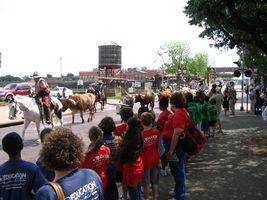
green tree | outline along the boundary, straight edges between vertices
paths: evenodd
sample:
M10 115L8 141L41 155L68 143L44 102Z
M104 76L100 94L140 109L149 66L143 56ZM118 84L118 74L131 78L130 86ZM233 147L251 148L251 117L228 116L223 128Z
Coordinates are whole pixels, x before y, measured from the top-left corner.
M186 66L187 63L189 58L190 50L188 42L169 42L160 47L161 50L159 51L158 56L159 54L162 58L164 57L163 54L167 55L166 56L166 59L164 59L163 64L167 73L176 74L174 75L178 76L178 71L179 69L183 70L184 66Z
M256 70L254 69L257 69L257 76L254 76L254 78L258 79L266 74L267 70L266 65L267 67L267 56L258 49L253 46L249 45L247 45L242 48L243 49L242 52L243 55L241 55L243 63L246 69L247 68L248 68L255 72ZM266 87L267 81L266 83L266 78L264 78L264 87Z
M8 75L0 77L0 81L7 82L18 82L22 81L21 78L12 76L11 75Z
M23 76L22 79L24 81L31 81L32 79L30 76L26 75L27 76Z
M198 53L194 55L194 58L189 58L186 66L187 74L188 77L195 76L197 75L198 76L201 78L204 78L207 72L208 64L209 63L208 54L204 53Z
M188 0L187 5L184 11L189 18L189 24L205 28L204 30L200 35L202 38L206 37L214 41L214 46L218 48L223 47L230 48L239 47L242 45L250 45L259 49L262 53L267 54L267 1L261 0L246 1L236 0L237 1L229 0L218 0L214 1L204 0Z
M52 78L54 77L50 74L47 74L47 78Z
M68 73L66 77L71 80L75 79L74 78L74 74L72 73Z

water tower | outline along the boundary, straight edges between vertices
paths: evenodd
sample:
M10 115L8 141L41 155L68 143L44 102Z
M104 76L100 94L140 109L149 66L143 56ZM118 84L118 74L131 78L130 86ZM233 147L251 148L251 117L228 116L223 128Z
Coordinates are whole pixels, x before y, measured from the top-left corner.
M99 77L114 77L117 72L121 70L121 46L120 46L114 42L110 41L103 44L98 47L99 49L99 68L98 66L99 72Z

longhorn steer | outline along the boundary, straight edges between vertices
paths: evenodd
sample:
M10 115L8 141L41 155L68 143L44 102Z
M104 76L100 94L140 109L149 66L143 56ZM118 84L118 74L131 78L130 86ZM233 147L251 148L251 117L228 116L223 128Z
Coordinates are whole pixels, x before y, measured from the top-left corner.
M94 116L94 111L95 95L94 95L90 93L85 93L87 94L76 94L72 96L71 96L67 99L61 99L61 101L63 106L62 111L64 112L68 109L70 109L72 112L72 123L74 123L74 117L75 113L80 112L80 116L82 120L82 123L84 123L83 112L87 110L88 108L89 112L89 116L87 121L89 122L91 119L91 122Z

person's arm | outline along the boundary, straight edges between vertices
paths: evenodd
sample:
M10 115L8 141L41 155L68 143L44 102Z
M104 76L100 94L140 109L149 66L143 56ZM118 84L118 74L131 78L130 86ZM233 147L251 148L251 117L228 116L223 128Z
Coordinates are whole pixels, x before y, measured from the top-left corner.
M34 180L33 191L36 193L38 189L47 183L47 181L43 175L39 167L36 164L35 169L35 176Z
M48 184L45 185L38 190L34 197L34 200L55 200L59 199L57 197L57 195L54 189Z
M170 147L169 151L167 155L170 156L172 156L175 148L176 148L177 145L179 141L179 139L184 131L184 129L180 128L175 128L174 131L172 138Z
M50 91L49 92L49 87L47 83L46 82L42 80L43 81L40 81L39 85L40 89L49 93Z

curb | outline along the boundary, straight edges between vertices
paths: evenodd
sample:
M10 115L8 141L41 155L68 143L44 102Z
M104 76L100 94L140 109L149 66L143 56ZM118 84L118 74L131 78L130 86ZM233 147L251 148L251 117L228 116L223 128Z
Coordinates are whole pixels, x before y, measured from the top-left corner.
M19 120L12 122L13 121L9 122L6 122L0 123L0 128L3 128L11 126L19 125L24 124L24 120Z

